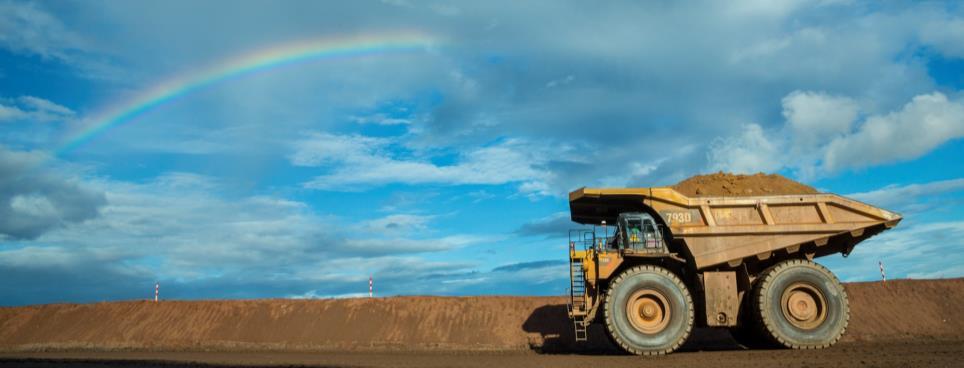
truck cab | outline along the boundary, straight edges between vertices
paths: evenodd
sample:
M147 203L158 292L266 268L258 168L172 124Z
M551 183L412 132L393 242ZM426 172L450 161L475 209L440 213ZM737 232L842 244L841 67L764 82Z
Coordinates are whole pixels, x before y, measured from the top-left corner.
M617 220L617 230L614 238L615 248L621 251L635 253L666 253L666 247L661 226L658 225L653 217L647 213L639 212L620 213Z

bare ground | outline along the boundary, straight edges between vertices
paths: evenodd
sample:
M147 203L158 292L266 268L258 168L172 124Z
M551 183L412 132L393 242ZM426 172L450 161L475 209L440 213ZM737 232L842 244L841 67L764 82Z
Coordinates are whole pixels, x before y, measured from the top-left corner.
M964 364L964 341L892 341L888 342L857 342L843 343L829 349L801 351L787 350L741 350L680 352L661 357L644 357L612 355L539 354L519 351L503 352L327 352L320 353L274 352L73 352L0 354L0 367L164 367L253 366L387 367L615 367L710 367L719 368L778 367L784 368L809 367L960 367Z
M563 297L394 297L327 300L255 300L131 302L117 302L86 304L62 304L0 308L0 351L101 350L129 350L308 351L426 351L449 350L572 352L612 351L612 346L599 326L592 326L589 343L574 343ZM898 281L845 284L851 304L851 322L843 341L879 341L930 338L964 341L964 279Z
M851 302L852 320L843 341L831 349L811 351L769 350L745 350L731 339L725 330L698 329L681 351L665 357L647 358L621 355L611 345L599 325L590 330L590 343L574 343L563 297L410 297L340 300L280 300L133 302L70 304L0 308L0 367L14 366L39 367L185 367L212 364L216 365L374 367L481 367L548 367L587 366L610 367L657 365L671 367L707 366L718 367L776 366L783 367L964 367L964 279L942 280L908 280L845 284Z

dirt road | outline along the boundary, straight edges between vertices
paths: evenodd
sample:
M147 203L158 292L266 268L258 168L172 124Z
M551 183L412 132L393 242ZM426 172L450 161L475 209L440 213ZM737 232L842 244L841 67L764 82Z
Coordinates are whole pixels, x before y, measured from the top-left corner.
M661 357L645 357L609 355L538 354L530 352L431 352L411 353L399 352L363 353L329 352L325 353L243 352L165 352L62 353L0 354L0 367L193 367L213 365L234 366L293 366L354 367L578 367L707 367L722 368L777 367L960 367L964 366L964 341L917 341L876 343L860 342L844 343L827 350L811 351L773 350L685 351Z

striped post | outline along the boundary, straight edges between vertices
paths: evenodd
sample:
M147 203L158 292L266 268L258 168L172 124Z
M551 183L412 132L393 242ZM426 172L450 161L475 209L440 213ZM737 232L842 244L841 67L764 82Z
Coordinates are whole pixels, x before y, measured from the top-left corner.
M374 277L370 276L369 283L369 297L372 298L373 296L373 278Z
M883 282L886 282L886 278L883 263L882 265L882 261L879 261L879 266L881 277Z
M158 302L159 296L159 282L156 282L155 287L154 303Z

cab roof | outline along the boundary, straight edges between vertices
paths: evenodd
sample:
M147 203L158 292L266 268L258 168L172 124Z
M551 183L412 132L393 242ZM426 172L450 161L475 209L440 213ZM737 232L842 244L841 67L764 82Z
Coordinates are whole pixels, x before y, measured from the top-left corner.
M621 212L653 212L645 202L646 198L652 198L654 192L669 188L587 188L583 187L569 193L570 210L572 221L582 224L599 224L603 221L614 223Z

